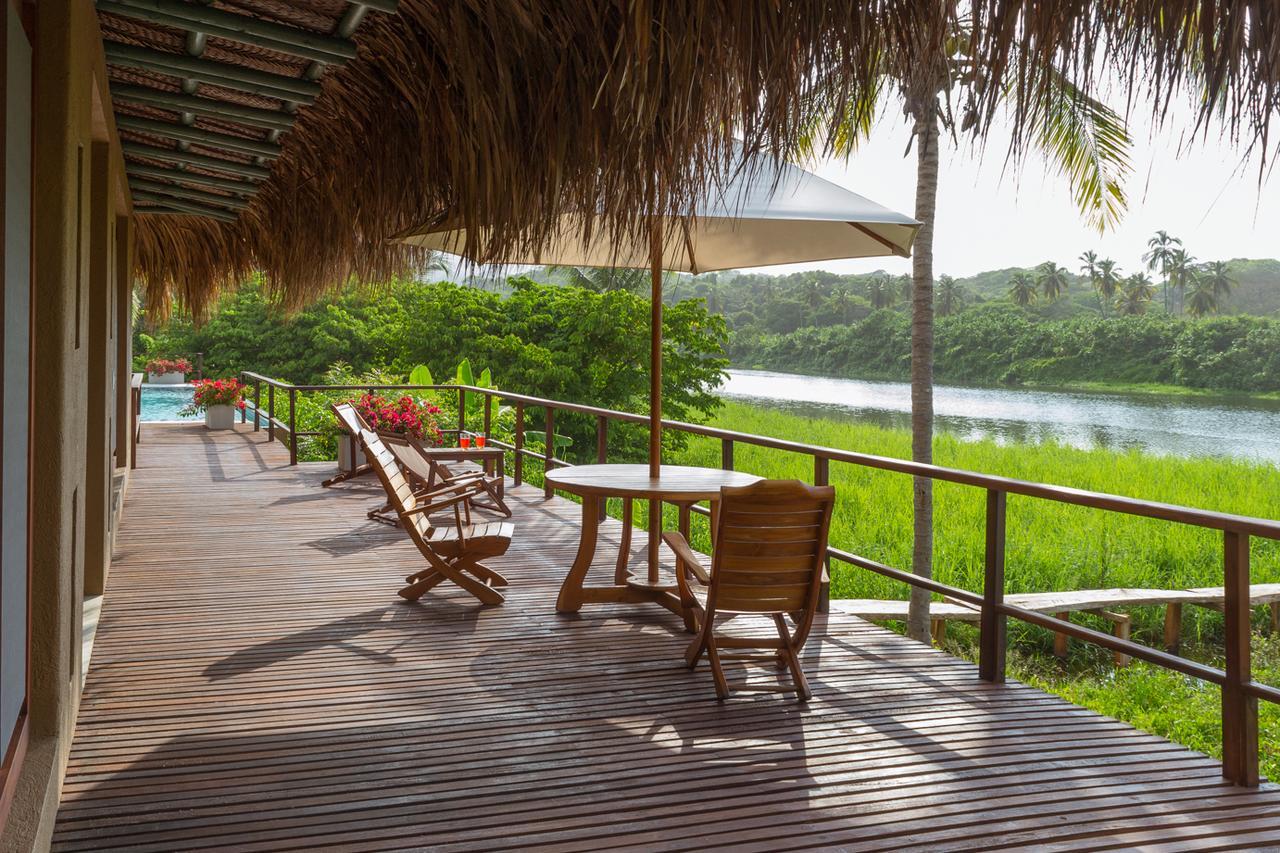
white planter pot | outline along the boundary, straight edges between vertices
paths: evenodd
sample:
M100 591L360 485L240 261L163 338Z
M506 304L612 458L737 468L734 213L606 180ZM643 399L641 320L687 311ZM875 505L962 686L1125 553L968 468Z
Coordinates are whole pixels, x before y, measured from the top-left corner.
M148 380L150 384L169 385L177 385L184 384L185 380L185 373L176 371L161 374L155 373L148 374Z
M218 405L207 408L205 414L205 424L208 429L215 430L226 430L233 429L236 409L229 405Z
M351 472L355 467L352 462L352 455L351 451L352 443L348 435L340 435L338 441L338 457L337 464L340 472ZM362 465L367 463L367 459L363 449L357 445L355 455L357 460L356 464Z

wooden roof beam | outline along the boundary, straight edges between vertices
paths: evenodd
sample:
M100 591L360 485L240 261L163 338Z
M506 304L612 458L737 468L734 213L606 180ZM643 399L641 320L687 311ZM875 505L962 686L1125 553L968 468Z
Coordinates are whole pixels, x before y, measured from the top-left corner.
M190 113L259 127L270 130L288 130L296 119L284 112L263 109L181 93L165 91L139 85L112 83L111 88L113 100L144 104L185 113Z
M184 201L162 194L151 193L137 188L131 192L135 199L153 203L169 208L169 212L179 211L191 215L203 216L226 222L235 222L237 218L235 214L227 210Z
M184 183L206 186L244 195L252 195L258 188L258 184L247 181L240 181L207 175L175 168L167 168L132 162L127 162L127 172L130 176L139 175L147 177L167 179Z
M190 152L127 141L122 141L122 149L125 154L135 156L193 165L251 179L264 179L270 176L270 171L263 167Z
M281 148L275 144L207 130L180 124L117 113L116 122L120 128L161 136L268 158L278 157Z
M185 77L209 84L271 98L299 103L312 103L319 94L321 88L317 82L265 72L228 63L222 63L194 57L106 41L105 52L109 63L144 69L178 77Z
M97 9L122 16L199 32L204 34L323 63L342 64L356 55L356 45L348 39L319 34L253 17L224 12L216 8L172 0L98 0Z
M130 175L129 182L131 190L140 190L151 193L167 195L180 200L237 210L244 209L249 203L243 199L224 196L193 188L168 184Z

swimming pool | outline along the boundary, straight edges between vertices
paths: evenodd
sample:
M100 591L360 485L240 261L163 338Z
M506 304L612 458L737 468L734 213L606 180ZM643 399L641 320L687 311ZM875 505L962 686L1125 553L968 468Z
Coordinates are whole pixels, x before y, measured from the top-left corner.
M144 422L174 422L203 421L203 414L182 417L178 412L192 401L194 386L189 384L175 385L156 385L144 383L141 387L141 403L140 420Z

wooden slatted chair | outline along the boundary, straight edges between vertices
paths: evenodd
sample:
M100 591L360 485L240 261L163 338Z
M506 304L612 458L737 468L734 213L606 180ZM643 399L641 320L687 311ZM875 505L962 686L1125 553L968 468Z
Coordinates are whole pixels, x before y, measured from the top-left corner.
M691 615L697 635L686 652L686 663L694 669L705 652L710 662L718 699L727 699L730 693L721 660L769 660L790 671L791 688L735 683L735 689L793 691L802 702L812 696L797 655L808 637L817 607L835 493L834 488L809 486L798 481L766 480L744 487L724 487L718 506L711 569L708 574L682 535L671 531L662 537L677 557L677 577L682 603ZM778 638L718 637L715 628L716 616L761 615L772 618ZM774 649L773 655L721 654L721 649ZM786 615L795 622L794 632L787 630Z
M471 508L495 511L509 518L513 513L505 503L499 489L500 475L490 475L486 470L474 471L452 469L437 459L432 458L431 449L412 436L383 436L384 442L395 456L403 469L416 486L429 489L439 485L474 482L480 484L487 497L484 502L471 501Z
M403 528L408 534L428 563L427 568L406 577L406 586L397 593L411 602L445 580L450 580L486 604L500 604L505 600L498 588L508 586L508 581L501 574L482 564L480 560L501 555L508 550L515 528L508 521L471 525L467 502L478 494L484 494L483 489L475 483L449 485L431 492L414 493L390 452L375 432L361 429L359 436L373 470L382 484ZM429 515L452 508L454 523L452 527L433 526Z
M411 449L407 440L388 436L379 436L394 456L416 492L435 487L436 483L424 475L429 472L429 467L422 468L421 454ZM351 403L344 402L330 405L335 416L357 447L361 446L359 437L362 430L371 430L370 426ZM389 501L369 510L366 514L368 519L392 525L399 524L393 506ZM455 476L438 477L439 487L467 484L485 479L483 472L475 473L468 472ZM371 466L363 464L356 471L369 471ZM473 504L470 496L466 505L470 508ZM491 487L484 490L486 494L492 494ZM357 458L353 447L352 458ZM336 478L323 484L330 485ZM509 518L511 513L507 510L506 514Z

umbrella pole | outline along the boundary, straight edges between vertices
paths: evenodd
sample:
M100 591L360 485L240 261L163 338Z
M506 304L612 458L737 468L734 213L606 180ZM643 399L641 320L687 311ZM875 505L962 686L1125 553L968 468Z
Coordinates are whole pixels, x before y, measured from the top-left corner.
M661 225L655 217L650 233L651 251L651 312L649 476L655 479L659 476L661 463L662 413L662 350L663 330L662 275L663 253ZM648 579L650 585L657 585L659 581L659 551L662 522L662 501L649 501L649 520Z

